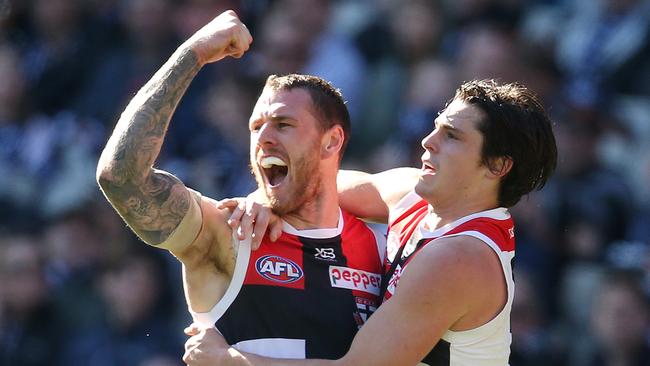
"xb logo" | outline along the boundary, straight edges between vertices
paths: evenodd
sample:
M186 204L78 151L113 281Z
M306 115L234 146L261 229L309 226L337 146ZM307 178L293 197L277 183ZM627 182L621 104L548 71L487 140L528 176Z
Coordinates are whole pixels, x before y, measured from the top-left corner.
M336 258L334 250L334 248L314 248L316 249L315 258L317 258L327 260L335 260Z

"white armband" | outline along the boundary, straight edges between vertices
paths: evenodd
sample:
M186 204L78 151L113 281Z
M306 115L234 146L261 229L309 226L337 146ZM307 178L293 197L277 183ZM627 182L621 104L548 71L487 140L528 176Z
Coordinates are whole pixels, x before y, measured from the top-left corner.
M189 207L188 211L177 227L165 241L155 246L156 247L166 249L172 251L178 251L184 249L194 241L200 232L202 225L201 197L200 193L190 189L188 189L190 194Z

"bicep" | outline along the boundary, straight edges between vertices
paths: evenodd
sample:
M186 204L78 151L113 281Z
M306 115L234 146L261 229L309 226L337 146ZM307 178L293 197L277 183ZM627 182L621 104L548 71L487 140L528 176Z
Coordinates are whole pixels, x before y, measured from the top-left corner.
M178 226L187 213L191 206L191 195L181 180L169 173L155 169L141 185L129 184L115 184L110 180L101 185L104 194L127 224L142 240L151 245L157 245L164 242Z
M183 263L183 282L187 304L191 310L198 313L209 312L224 295L234 272L237 255L235 246L237 243L232 240L232 232L226 222L227 210L217 208L217 202L207 197L201 197L200 204L202 215L201 225L198 234L189 235L179 238L183 246L180 250L171 251L173 255Z
M176 257L187 266L194 269L202 267L215 268L222 272L231 272L236 256L233 244L232 231L227 222L230 211L224 208L219 208L219 203L213 199L199 195L195 192L191 191L192 198L198 201L197 209L199 213L198 217L191 214L191 210L167 241L178 240L177 250L171 250ZM194 222L185 222L189 219Z

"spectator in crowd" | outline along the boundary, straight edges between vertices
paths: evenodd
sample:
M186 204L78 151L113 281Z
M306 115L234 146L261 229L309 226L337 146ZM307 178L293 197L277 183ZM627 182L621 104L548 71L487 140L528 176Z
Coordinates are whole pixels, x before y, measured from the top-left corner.
M420 139L427 133L431 125L431 117L443 110L446 102L449 98L449 90L453 90L457 83L457 79L454 68L448 63L438 59L425 59L412 67L407 81L404 86L404 91L400 105L397 111L396 119L393 123L392 132L386 143L376 147L377 154L368 161L371 171L381 171L397 166L410 166L417 165L421 155ZM367 135L364 140L368 139Z
M31 93L36 107L41 112L48 115L54 115L63 110L71 108L73 102L80 92L84 84L100 54L100 46L94 37L99 36L96 26L91 22L86 22L84 2L79 0L35 0L30 3L30 22L33 33L20 48L24 56L23 63L28 78L33 86Z
M44 255L41 238L35 234L15 234L4 237L0 241L0 295L0 364L5 365L27 366L58 365L62 343L65 338L65 328L58 317L49 295L44 272Z
M540 292L538 282L532 274L523 270L515 272L516 286L511 315L511 329L513 341L511 348L510 365L515 366L525 365L530 366L545 366L562 365L564 355L560 352L550 354L546 351L552 347L552 335L548 328L548 322L546 316L545 301L539 296Z
M337 86L346 97L347 106L349 110L353 121L360 117L359 110L364 91L366 68L362 55L347 35L343 34L332 28L333 20L334 2L327 0L280 0L277 4L278 11L288 13L293 31L304 35L307 47L307 57L303 66L298 72L313 75L317 75Z
M437 61L443 66L447 55L442 48L445 24L442 1L409 0L400 2L392 1L383 2L372 22L357 35L357 42L368 63L366 93L361 109L361 113L353 129L353 142L349 154L356 160L371 157L367 152L380 148L385 142L395 138L395 131L398 136L403 125L398 126L397 121L401 118L411 118L402 108L409 109L403 106L411 104L412 96L408 91L410 81L415 81L426 66L422 66L419 72L416 65L426 65ZM432 83L431 99L438 103L444 103L450 96L445 94L441 100L435 100L438 93L434 90L450 90ZM405 146L407 140L400 140L398 146ZM417 99L423 99L428 97L423 95ZM379 156L387 155L379 151ZM418 86L418 92L423 91ZM393 149L388 155L393 155ZM380 170L383 166L374 169ZM396 164L390 167L400 166Z
M109 247L102 241L101 236L93 229L92 218L86 211L79 210L61 216L50 222L44 232L43 248L47 254L47 259L45 265L48 283L51 288L54 302L58 305L60 319L64 320L71 330L85 329L96 325L102 316L100 306L101 301L98 292L94 289L98 274L97 268L106 260Z
M591 2L581 1L576 2L568 20L563 27L558 27L556 57L566 77L568 94L575 103L581 105L596 105L611 92L636 93L649 93L650 65L648 61L650 53L650 3L643 0L600 0Z
M557 251L563 251L568 260L602 260L605 246L614 241L623 238L632 213L631 192L628 186L618 173L609 169L599 162L597 151L599 136L599 122L593 114L581 114L576 110L569 110L577 113L569 114L556 127L561 158L558 168L558 173L550 191L553 195L548 197L554 207L551 216L554 220L552 231L560 234Z
M650 364L650 347L648 343L648 329L650 325L650 306L647 293L644 293L638 279L630 273L622 273L607 274L601 284L591 311L591 325L593 333L594 347L587 352L584 359L574 360L574 365L581 366L597 365L610 366L624 365L631 366L640 366Z
M133 249L105 265L97 282L98 289L105 303L103 322L94 327L75 333L67 344L64 361L65 365L79 364L97 366L141 365L154 359L174 359L173 355L179 351L175 347L180 335L168 328L173 325L167 320L170 311L163 286L165 277L162 263L157 254L144 250ZM139 248L135 243L131 248Z
M172 21L173 6L171 0L134 0L116 2L118 19L124 31L124 38L119 45L111 45L110 49L106 51L93 76L86 84L78 103L79 107L83 114L96 118L104 124L109 125L117 117L118 109L123 106L140 85L158 68L158 61L173 50L176 42L172 27L168 26Z
M23 60L13 48L0 45L0 79L6 81L0 88L0 171L0 197L8 222L15 220L28 222L39 217L51 217L72 208L90 196L95 191L93 182L89 175L97 155L97 151L104 132L101 126L91 120L82 120L68 111L62 111L51 116L35 113L30 109L33 105L30 98L32 87L22 71ZM47 186L47 191L41 188Z

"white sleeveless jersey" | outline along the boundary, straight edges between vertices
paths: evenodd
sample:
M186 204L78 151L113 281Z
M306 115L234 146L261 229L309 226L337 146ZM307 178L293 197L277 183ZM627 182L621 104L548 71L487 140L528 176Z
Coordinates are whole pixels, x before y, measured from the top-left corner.
M411 259L426 245L436 245L436 238L463 235L471 236L484 242L498 255L507 285L507 302L499 314L486 324L470 330L462 331L447 331L427 356L421 361L420 365L483 366L499 366L508 365L511 341L510 324L510 315L514 292L514 285L512 273L512 261L515 251L513 222L506 208L499 208L468 215L438 229L431 231L426 229L429 209L428 203L415 193L411 192L401 200L391 214L389 225L385 271L387 278L384 285L384 301L388 300L399 285L399 279Z

